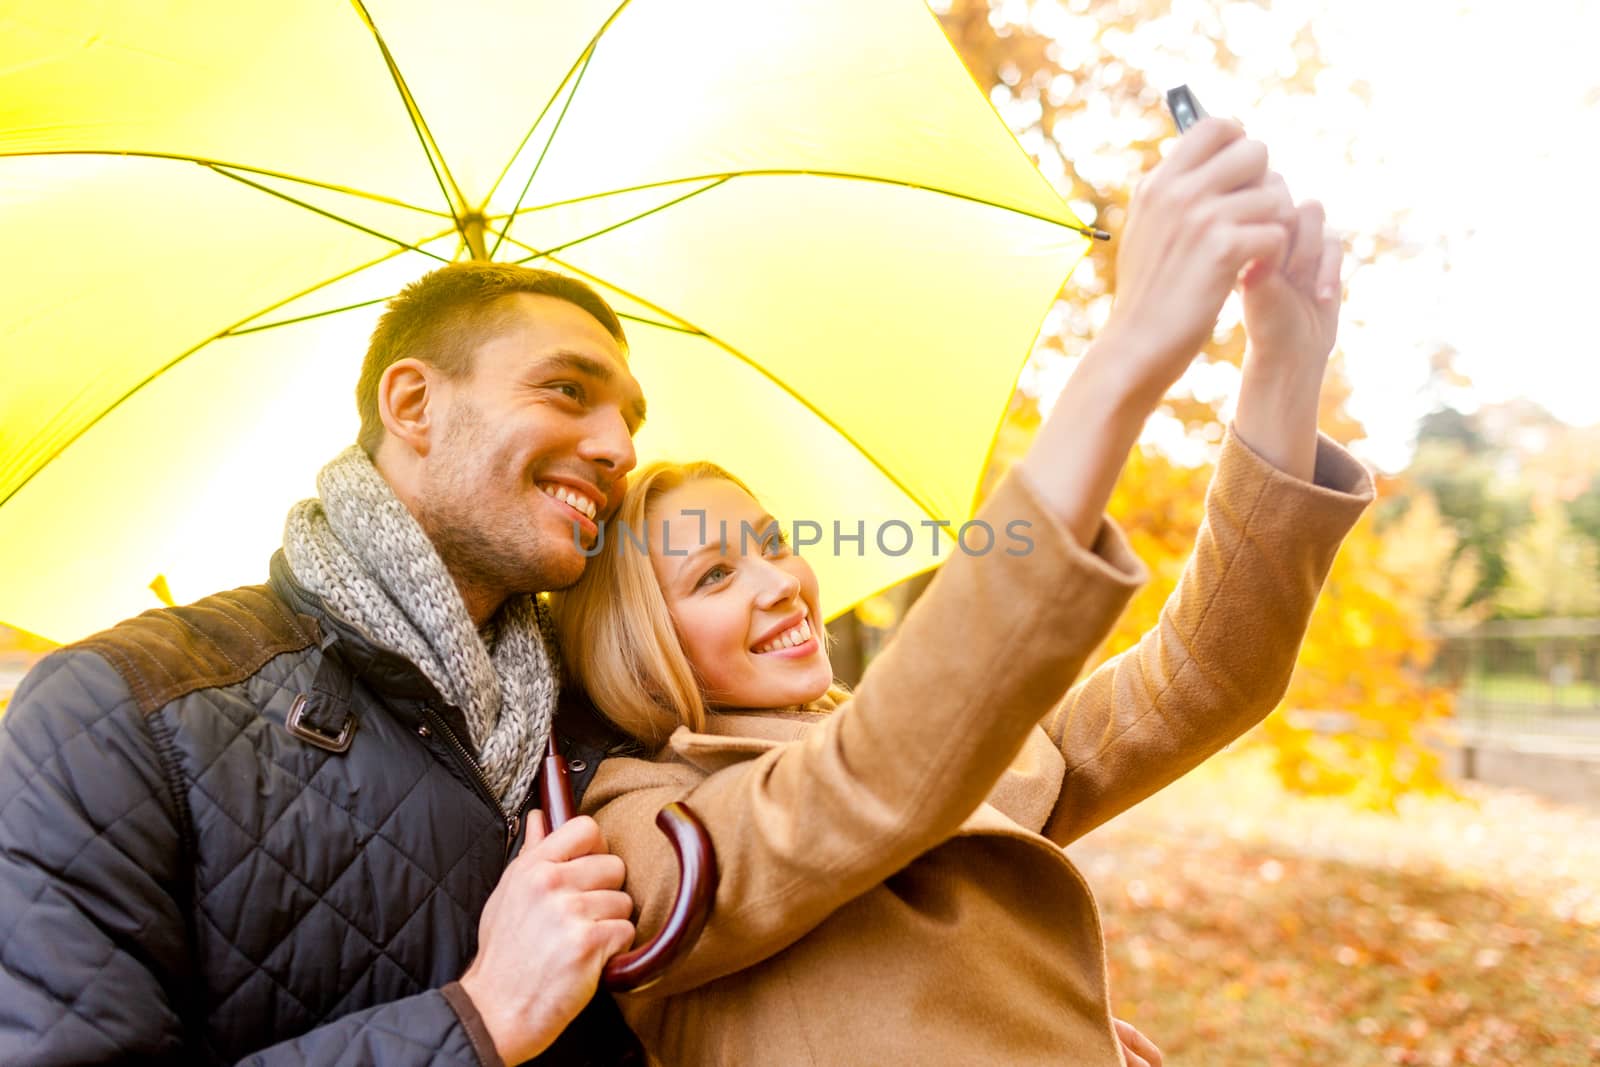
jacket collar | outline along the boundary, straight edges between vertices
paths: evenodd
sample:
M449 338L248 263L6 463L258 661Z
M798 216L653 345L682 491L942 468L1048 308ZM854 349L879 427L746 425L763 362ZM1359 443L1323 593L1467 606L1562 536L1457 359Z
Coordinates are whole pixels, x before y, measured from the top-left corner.
M426 703L442 710L447 703L421 669L400 652L374 641L361 629L335 612L322 597L300 584L287 563L283 552L279 549L271 558L269 585L292 608L315 619L322 631L324 654L336 656L351 674L374 690L395 701Z

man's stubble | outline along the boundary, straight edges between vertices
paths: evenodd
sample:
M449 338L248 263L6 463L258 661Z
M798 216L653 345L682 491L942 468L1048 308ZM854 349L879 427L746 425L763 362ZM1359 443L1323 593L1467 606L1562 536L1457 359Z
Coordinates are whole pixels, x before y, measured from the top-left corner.
M463 398L457 396L449 426L425 470L422 491L418 498L419 522L458 585L513 595L565 589L575 583L583 573L584 557L542 534L529 508L531 494L540 493L531 470L508 470L512 458L498 455L481 411Z

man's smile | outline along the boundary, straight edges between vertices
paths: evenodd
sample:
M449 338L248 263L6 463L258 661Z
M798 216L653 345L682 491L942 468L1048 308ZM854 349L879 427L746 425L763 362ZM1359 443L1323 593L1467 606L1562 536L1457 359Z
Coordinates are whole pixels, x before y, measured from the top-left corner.
M604 497L591 488L579 489L571 483L546 480L541 480L535 483L539 489L547 495L566 505L586 519L593 521L603 505Z

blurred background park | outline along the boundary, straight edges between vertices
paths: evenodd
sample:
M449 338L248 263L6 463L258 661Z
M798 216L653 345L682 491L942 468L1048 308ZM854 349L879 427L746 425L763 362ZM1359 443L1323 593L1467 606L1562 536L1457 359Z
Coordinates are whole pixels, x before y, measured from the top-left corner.
M1600 1064L1600 361L1600 344L1587 321L1588 250L1600 242L1600 203L1587 193L1600 134L1600 73L1582 50L1600 37L1600 6L1581 0L1199 2L1178 0L933 0L947 34L1027 153L1084 220L1118 234L1134 183L1170 141L1162 91L1186 81L1212 113L1240 117L1299 195L1320 197L1347 242L1345 319L1324 397L1323 430L1353 448L1378 476L1379 500L1346 544L1329 582L1284 705L1257 731L1181 783L1071 848L1101 898L1111 956L1114 1009L1152 1034L1174 1064ZM1122 479L1112 508L1155 575L1102 652L1114 656L1152 625L1183 564L1200 518L1210 462L1229 416L1245 339L1230 304L1207 351L1164 404ZM990 482L1020 455L1115 297L1115 241L1094 244L1044 323L992 454ZM873 598L836 623L838 673L853 678L891 635L927 576ZM0 626L0 706L50 643Z

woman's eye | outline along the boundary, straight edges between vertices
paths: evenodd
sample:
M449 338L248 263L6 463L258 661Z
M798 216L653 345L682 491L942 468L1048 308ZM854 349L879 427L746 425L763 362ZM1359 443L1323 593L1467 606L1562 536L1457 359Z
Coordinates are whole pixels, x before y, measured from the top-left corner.
M788 538L780 531L768 538L763 545L766 554L775 558L780 558L789 554Z
M724 565L718 564L706 572L697 583L697 589L720 581L732 572Z

